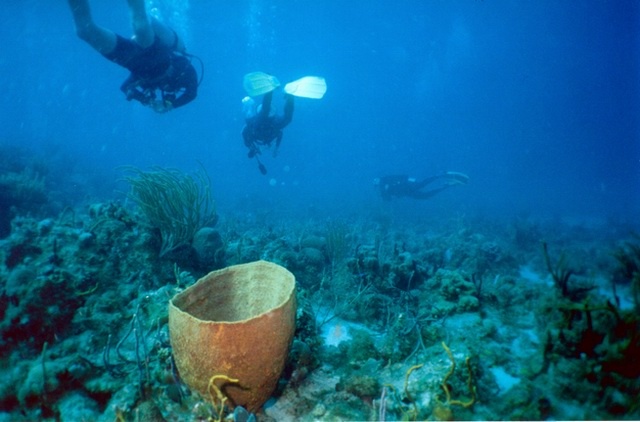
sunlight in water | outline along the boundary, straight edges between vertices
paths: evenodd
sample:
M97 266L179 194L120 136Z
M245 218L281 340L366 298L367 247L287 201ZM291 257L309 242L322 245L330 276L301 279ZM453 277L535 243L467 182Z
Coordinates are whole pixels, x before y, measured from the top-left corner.
M262 0L250 0L249 7L245 23L247 30L247 48L249 57L253 60L260 61L264 55L275 55L276 51L275 43L275 31L272 24L276 19L277 6L265 6Z
M249 7L248 15L246 21L247 28L248 32L248 47L250 51L256 48L260 42L260 25L261 5L260 0L251 0Z

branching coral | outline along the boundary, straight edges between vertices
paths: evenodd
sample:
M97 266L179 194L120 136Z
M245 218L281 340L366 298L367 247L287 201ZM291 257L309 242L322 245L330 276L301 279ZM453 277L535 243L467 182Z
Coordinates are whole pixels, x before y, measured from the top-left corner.
M640 236L634 235L636 243L626 242L625 246L621 247L614 252L614 256L618 262L619 266L617 270L624 279L631 281L632 293L633 300L636 311L640 313Z
M442 387L445 393L446 399L445 404L451 406L456 405L468 408L474 404L476 399L476 390L473 384L472 370L469 356L465 360L468 372L467 387L471 396L469 400L465 401L457 400L452 400L447 382L449 378L453 375L456 365L455 360L451 351L443 341L442 345L446 352L451 362L451 366L449 371L445 376L442 383Z
M442 341L442 345L450 360L451 366L443 380L441 386L445 394L445 401L443 402L437 401L437 402L433 410L433 417L438 420L453 420L454 418L452 407L455 406L459 406L465 408L470 408L476 401L476 388L473 382L472 370L469 357L464 360L468 370L467 387L470 395L469 399L465 401L452 399L450 389L448 382L449 378L454 374L456 366L455 360L453 354L447 345Z
M336 220L328 220L326 228L326 251L332 268L332 272L336 271L340 264L344 262L350 249L348 225L344 222Z
M548 250L548 246L546 242L542 242L543 254L547 268L553 279L556 286L560 289L563 296L567 296L569 292L568 289L568 283L570 278L573 274L573 270L569 269L568 266L565 254L562 253L555 266L552 265Z
M217 414L216 422L221 422L224 417L225 409L225 405L229 398L223 393L221 388L216 385L216 380L221 380L227 383L239 383L238 379L231 378L225 375L217 374L219 375L214 375L210 378L207 389L209 393L211 402L215 409ZM218 405L215 403L218 402Z
M415 400L410 394L408 388L409 377L413 371L422 368L424 364L418 364L420 365L415 365L409 368L405 374L404 389L405 396L412 404L415 418L417 418L419 412Z
M403 398L398 397L398 393L392 384L386 384L384 387L380 402L380 409L379 413L381 422L385 420L386 408L386 388L390 389L396 401L399 405L400 410L402 413L402 420L409 420L413 421L417 420L419 413L419 409L414 398L411 395L408 389L410 375L416 370L422 368L425 364L413 365L406 371L403 388ZM411 409L408 410L402 405L407 403L411 404Z
M153 226L160 230L162 242L160 252L161 257L191 242L196 232L202 227L215 223L216 215L208 176L204 171L196 173L195 178L178 170L154 167L152 171L145 172L135 168L131 167L126 169L135 175L126 177L131 186L129 197L136 202Z

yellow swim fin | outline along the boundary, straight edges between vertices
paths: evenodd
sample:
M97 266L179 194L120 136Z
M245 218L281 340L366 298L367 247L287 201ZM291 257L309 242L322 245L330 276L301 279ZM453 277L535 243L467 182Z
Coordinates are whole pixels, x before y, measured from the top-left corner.
M306 76L304 77L286 84L284 90L286 93L294 96L315 99L321 99L326 92L327 88L326 82L324 78L315 76Z
M249 96L259 96L272 91L281 85L276 77L263 72L252 72L245 75L243 81L243 85L245 90Z

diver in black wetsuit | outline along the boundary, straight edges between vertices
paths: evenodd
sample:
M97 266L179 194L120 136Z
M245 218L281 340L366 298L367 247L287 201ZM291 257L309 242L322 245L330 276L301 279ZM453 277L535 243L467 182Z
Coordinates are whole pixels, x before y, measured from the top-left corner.
M273 94L273 90L263 95L262 104L256 108L254 100L249 97L243 98L243 105L245 109L245 125L242 131L242 135L245 145L249 149L248 156L250 158L256 157L258 161L259 169L262 174L266 174L267 170L258 157L261 152L259 147L262 146L270 147L275 140L273 156L276 157L283 137L283 130L292 120L294 109L294 96L290 94L285 94L285 102L284 111L282 115L271 113L271 105Z
M277 156L282 139L284 128L291 123L294 111L294 97L298 97L314 99L322 99L327 89L326 81L322 77L314 76L306 76L288 83L284 87L284 111L282 115L273 112L272 102L274 90L279 87L280 83L276 77L260 71L245 74L243 80L243 86L248 95L242 100L245 125L242 130L242 135L245 146L249 149L248 158L256 158L260 172L265 175L267 170L260 160L261 146L270 147L275 140L275 145L273 156ZM262 104L257 106L253 97L263 96Z
M196 98L198 86L197 74L189 59L185 55L185 47L175 32L154 19L150 19L147 14L144 0L127 0L131 12L134 35L131 39L127 39L95 24L92 18L88 0L68 0L78 36L106 58L128 69L131 73L120 88L126 95L127 100L136 100L160 113L166 112L184 105Z
M374 179L374 185L378 190L382 198L388 202L393 197L406 197L416 199L428 199L448 188L452 186L464 184L468 183L468 176L462 173L454 172L446 172L444 173L426 178L421 181L418 181L405 175L389 175ZM421 190L426 186L441 178L445 181L441 186L425 191Z

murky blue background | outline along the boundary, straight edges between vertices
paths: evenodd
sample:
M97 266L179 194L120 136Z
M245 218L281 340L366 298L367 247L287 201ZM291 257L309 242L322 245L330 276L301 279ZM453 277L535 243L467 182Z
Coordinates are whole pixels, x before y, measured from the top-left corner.
M20 0L3 3L0 21L2 96L0 119L0 143L25 145L46 155L49 165L69 173L68 187L76 186L80 197L89 187L92 194L116 198L127 185L117 184L119 165L160 165L195 171L200 161L210 174L220 211L244 208L284 213L291 210L358 213L377 208L424 213L481 212L490 215L526 214L563 217L632 218L640 213L640 44L640 3L629 1L336 1L156 1L154 5L185 39L189 51L202 59L206 70L197 101L163 116L125 99L118 88L129 72L102 58L76 37L65 1ZM305 75L324 75L330 88L323 100L298 99L293 123L286 129L279 157L263 156L269 175L261 176L241 140L242 75L258 69L276 75L283 83ZM450 190L426 202L397 201L384 205L372 187L372 178L387 173L403 173L421 177L447 170L463 171L471 177L470 185ZM127 37L131 35L125 0L92 0L95 21Z

